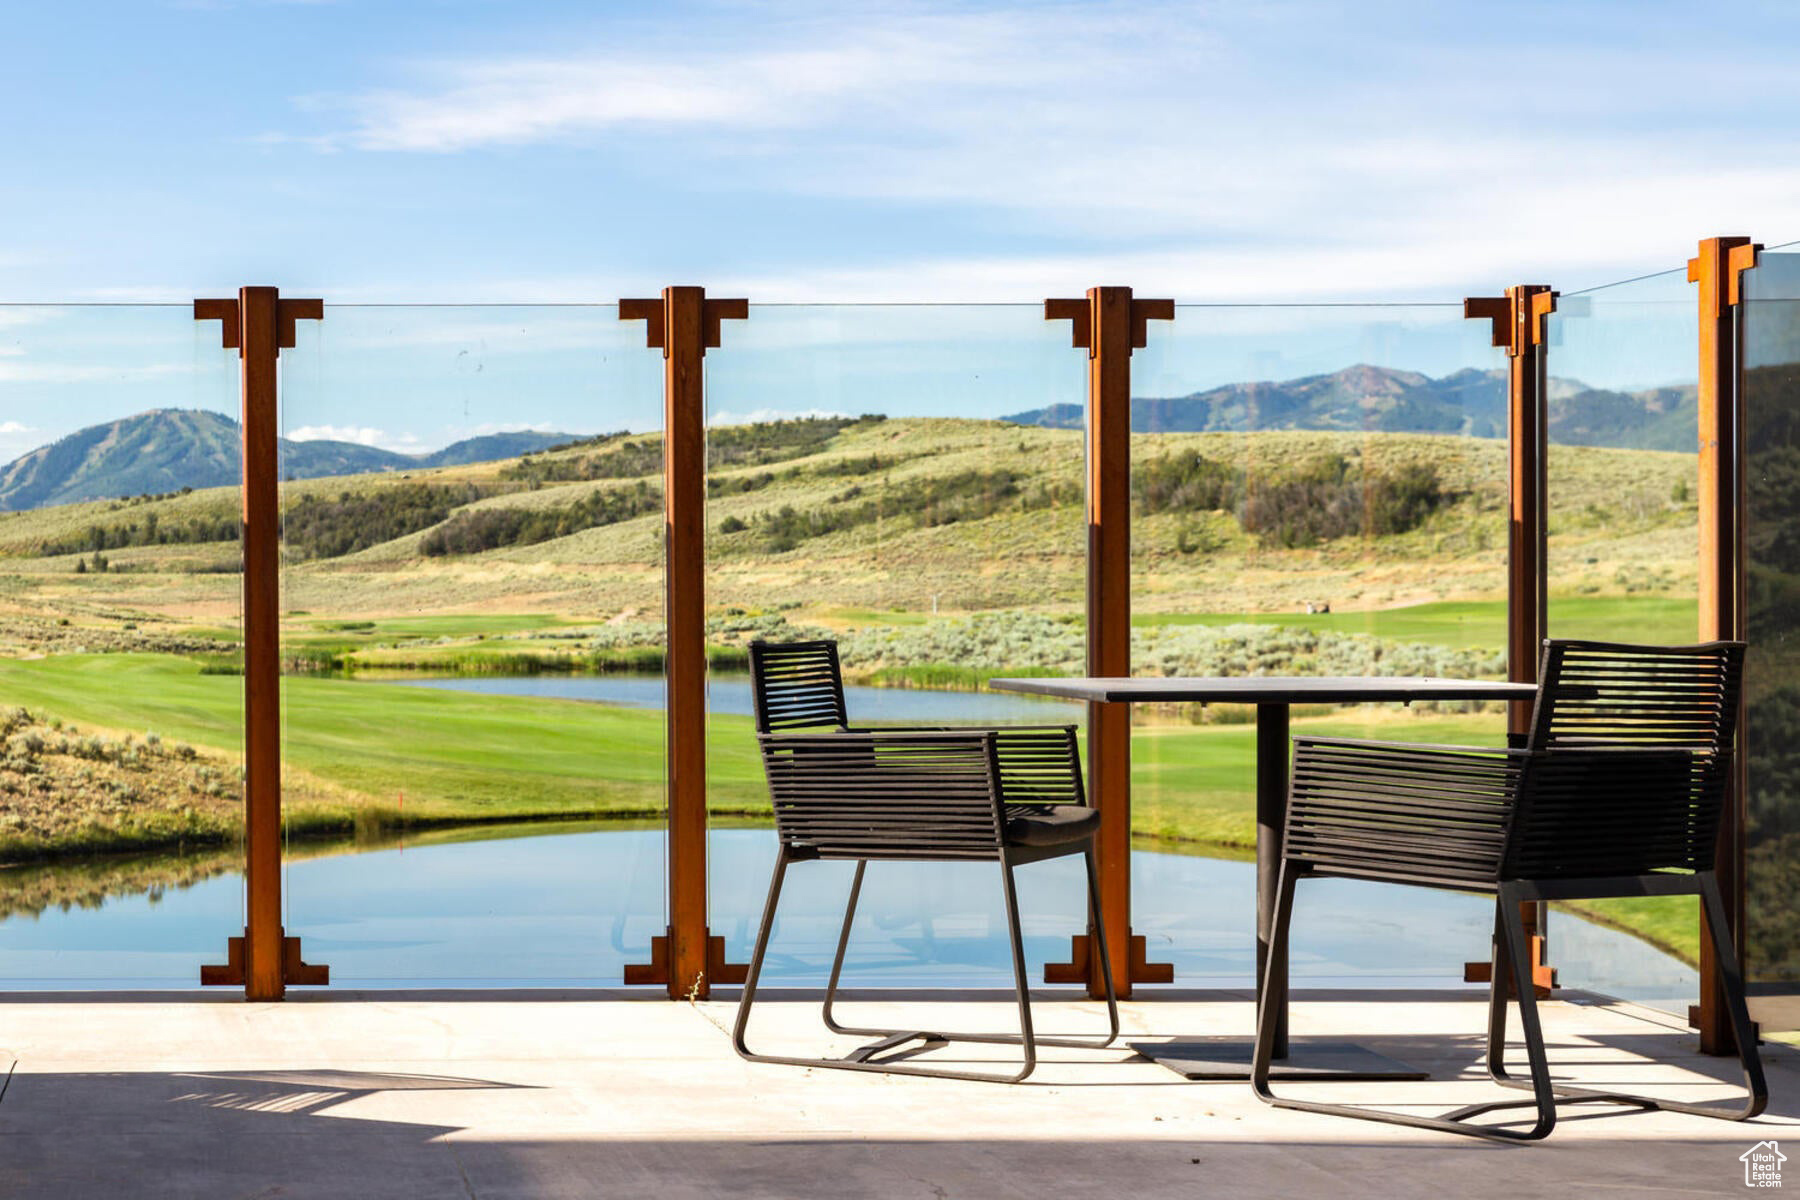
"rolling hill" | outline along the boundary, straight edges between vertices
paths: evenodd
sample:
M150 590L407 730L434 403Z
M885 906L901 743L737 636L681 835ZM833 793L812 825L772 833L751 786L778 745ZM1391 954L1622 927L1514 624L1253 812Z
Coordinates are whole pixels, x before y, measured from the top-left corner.
M239 424L229 416L206 410L160 409L85 428L0 467L0 511L15 511L92 500L235 485L241 473ZM285 478L302 479L451 466L515 457L569 441L571 434L517 431L466 439L427 455L406 455L355 443L324 440L280 441L281 469Z
M708 603L747 611L832 606L925 613L1078 605L1084 584L1081 432L961 418L848 418L724 427L712 431L707 508ZM1504 588L1506 447L1501 438L1284 429L1266 433L1144 434L1133 483L1134 609L1147 614L1168 611L1296 611L1321 598L1337 608L1373 608L1497 594ZM645 433L582 441L520 459L302 480L284 489L284 587L294 608L335 617L434 612L655 613L662 602L661 435ZM126 613L147 605L185 615L199 595L221 613L235 612L237 488L229 485L183 495L70 504L0 515L0 565L52 593ZM1568 446L1555 459L1550 523L1557 589L1580 595L1691 588L1695 567L1694 454Z
M1181 397L1141 397L1133 399L1132 426L1136 432L1237 432L1271 430L1452 434L1499 439L1506 434L1506 372L1466 369L1441 378L1360 363L1336 372L1280 382L1233 383ZM1549 438L1558 444L1692 452L1695 448L1697 393L1693 386L1665 387L1630 393L1591 388L1575 380L1549 380ZM1013 423L1054 428L1081 428L1083 417L1080 407L1063 403L1002 418Z

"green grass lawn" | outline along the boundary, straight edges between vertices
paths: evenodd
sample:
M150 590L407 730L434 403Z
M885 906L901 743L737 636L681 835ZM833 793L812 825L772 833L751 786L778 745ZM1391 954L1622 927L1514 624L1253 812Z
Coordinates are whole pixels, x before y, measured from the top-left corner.
M660 713L557 700L481 695L400 685L313 678L284 679L284 760L292 766L392 808L404 792L406 811L419 817L489 819L510 816L652 811L663 807L663 725ZM200 674L193 662L161 655L78 656L0 663L0 694L9 704L22 704L83 725L159 734L162 738L242 753L241 678ZM738 809L758 801L761 781L747 718L722 718L712 764L720 804Z
M284 759L294 767L385 804L402 794L415 813L478 817L651 810L662 805L664 724L660 713L564 700L503 696L328 678L296 677L284 680ZM200 674L194 662L170 656L94 654L0 663L0 697L80 724L137 732L241 754L241 678ZM1248 725L1146 726L1135 737L1136 827L1149 836L1246 845L1253 840L1254 727ZM709 785L712 805L726 812L762 809L766 799L748 717L717 715L710 720ZM1498 716L1423 716L1364 719L1356 715L1296 719L1294 728L1333 734L1379 733L1417 740L1494 742L1501 728Z
M1133 734L1132 795L1134 832L1162 840L1190 840L1252 848L1255 842L1255 729L1253 725L1153 726L1139 727ZM1498 715L1411 714L1372 708L1292 721L1293 732L1327 736L1379 737L1423 742L1492 745L1504 743L1504 718Z
M1346 633L1364 633L1387 639L1463 648L1500 648L1505 644L1506 604L1504 600L1430 603L1390 609L1316 614L1294 613L1188 613L1136 615L1132 624L1141 626L1190 625L1222 626L1241 623ZM1697 605L1695 600L1662 596L1590 596L1552 596L1549 603L1549 633L1556 637L1618 640L1628 627L1630 640L1669 643L1692 642L1697 636Z

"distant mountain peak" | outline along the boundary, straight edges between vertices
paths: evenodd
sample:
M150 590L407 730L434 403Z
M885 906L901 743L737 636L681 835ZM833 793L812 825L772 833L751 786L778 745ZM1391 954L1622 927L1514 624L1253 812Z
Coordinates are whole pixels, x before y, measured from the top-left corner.
M212 410L161 408L84 428L26 454L0 468L0 511L26 509L85 501L231 485L241 478L241 442L237 420ZM466 439L427 455L406 455L357 443L323 440L279 441L282 477L297 479L456 465L514 457L570 440L571 434L513 431Z
M1435 379L1423 373L1360 363L1329 372L1276 381L1233 382L1180 397L1133 397L1132 429L1139 432L1244 432L1252 430L1364 431L1374 433L1429 433L1498 438L1506 436L1507 370L1466 367ZM1592 388L1575 380L1548 379L1549 434L1552 441L1564 444L1692 451L1696 398L1693 385L1655 388L1629 394ZM1085 416L1080 405L1058 404L1001 418L1014 423L1059 428L1081 428Z

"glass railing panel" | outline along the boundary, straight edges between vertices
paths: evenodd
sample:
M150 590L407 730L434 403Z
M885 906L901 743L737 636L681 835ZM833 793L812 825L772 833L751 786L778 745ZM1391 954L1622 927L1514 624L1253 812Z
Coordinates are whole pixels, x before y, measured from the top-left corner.
M752 733L745 645L752 639L838 638L849 683L847 705L853 725L1082 723L1081 707L981 689L991 675L1081 674L1084 660L1083 412L1086 360L1071 344L1067 322L1048 323L1037 305L752 305L748 321L727 323L720 348L707 354L708 427L709 802L717 816L710 844L711 924L733 962L747 961L775 852L766 791ZM1010 986L1010 959L998 877L992 865L880 863L869 869L848 958L846 981L898 985L953 983ZM791 871L765 980L822 983L834 949L850 877L842 864L806 863ZM1063 859L1020 869L1021 905L1034 978L1046 959L1067 960L1071 936L1085 926L1080 860Z
M1800 527L1800 253L1764 253L1758 266L1744 276L1746 300L1740 311L1745 355L1744 393L1748 600L1746 862L1746 928L1743 942L1755 1018L1766 1033L1790 1033L1800 1028L1800 916L1793 901L1800 878L1800 540L1794 531Z
M0 988L196 987L201 965L225 961L226 939L242 932L242 682L232 666L240 641L238 358L222 346L218 322L198 322L185 305L0 306L0 586L0 863Z
M1178 306L1173 323L1151 323L1147 346L1133 355L1133 671L1159 675L1414 675L1500 678L1504 673L1506 530L1506 359L1491 344L1488 324L1463 319L1460 305ZM1255 714L1243 705L1169 705L1134 709L1133 828L1142 837L1133 875L1133 922L1153 961L1174 963L1178 985L1246 986L1254 973ZM1301 890L1291 967L1296 980L1366 985L1406 977L1458 980L1465 960L1486 958L1492 909L1475 898L1447 897L1423 910L1405 889L1332 880ZM1292 731L1419 741L1501 743L1506 729L1500 704L1294 707Z
M1548 319L1547 585L1549 637L1672 643L1694 642L1698 626L1697 310L1693 286L1680 269L1559 297L1557 312ZM1549 956L1564 986L1581 987L1683 1013L1696 997L1697 905L1690 897L1580 902L1576 907L1586 926L1552 913ZM1594 928L1618 929L1633 939L1610 950L1589 943Z
M649 939L665 927L662 691L661 357L612 306L332 306L320 322L304 322L282 361L283 685L287 933L302 936L306 960L330 966L334 985L618 983L625 964L649 961Z
M1697 630L1697 314L1694 290L1682 269L1560 297L1557 310L1549 319L1547 494L1549 634L1561 637L1617 637L1621 628L1634 628L1645 642L1691 642Z

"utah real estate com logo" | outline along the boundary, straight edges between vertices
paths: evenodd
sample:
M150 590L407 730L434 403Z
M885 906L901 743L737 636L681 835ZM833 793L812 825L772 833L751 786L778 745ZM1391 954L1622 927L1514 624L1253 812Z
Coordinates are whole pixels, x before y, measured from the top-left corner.
M1782 1187L1781 1166L1786 1158L1774 1140L1766 1140L1758 1143L1738 1157L1744 1166L1745 1187L1753 1188L1778 1188Z

